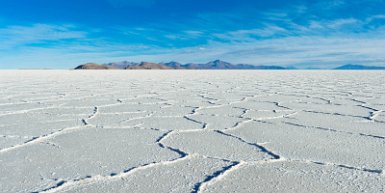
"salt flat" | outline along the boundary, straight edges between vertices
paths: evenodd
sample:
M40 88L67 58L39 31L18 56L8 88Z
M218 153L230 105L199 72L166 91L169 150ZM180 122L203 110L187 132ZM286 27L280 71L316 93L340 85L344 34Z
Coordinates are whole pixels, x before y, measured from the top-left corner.
M0 191L5 193L18 192L226 192L280 192L284 193L331 192L385 192L385 71L178 71L64 71L0 71Z

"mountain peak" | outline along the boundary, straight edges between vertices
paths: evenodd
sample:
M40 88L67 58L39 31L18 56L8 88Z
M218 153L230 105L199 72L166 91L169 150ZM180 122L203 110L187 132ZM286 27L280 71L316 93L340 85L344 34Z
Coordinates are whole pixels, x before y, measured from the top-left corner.
M210 62L207 63L221 64L222 63L231 64L228 62L226 62L218 59Z
M82 69L83 70L99 70L112 69L116 69L115 67L106 65L99 64L93 63L85 63L87 64L83 64L76 67L75 69L78 70Z
M213 61L212 61L206 64L207 66L207 68L212 69L233 69L235 65L232 64L224 61L219 60L215 60Z
M377 66L368 66L356 64L345 64L347 65L340 66L334 69L339 70L385 70L385 67Z
M159 63L161 64L171 68L179 69L182 68L183 64L180 63L175 61L169 61L171 62L163 63Z

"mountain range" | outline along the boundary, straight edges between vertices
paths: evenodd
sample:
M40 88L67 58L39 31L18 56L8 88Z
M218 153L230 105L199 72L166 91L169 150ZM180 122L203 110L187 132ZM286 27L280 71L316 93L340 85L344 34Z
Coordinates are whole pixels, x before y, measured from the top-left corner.
M207 63L190 63L184 64L174 61L166 63L162 63L140 62L140 63L124 61L123 62L119 62L103 64L89 63L80 65L75 68L76 70L99 69L120 69L124 70L145 69L149 70L152 69L164 70L171 69L201 69L212 70L219 69L223 70L228 69L241 69L248 70L252 69L259 70L282 70L297 69L293 67L273 66L275 65L268 66L262 65L240 64L231 64L231 63L219 60L215 60ZM370 66L351 64L346 64L332 69L335 70L385 70L385 67L377 66ZM315 70L310 68L307 70ZM322 70L321 68L316 70Z
M358 65L352 64L349 64L345 65L335 68L335 70L385 70L385 67L377 66L370 66Z
M202 64L196 63L191 63L183 64L174 61L166 63L158 63L144 62L138 63L125 61L121 62L113 63L101 64L89 63L80 65L75 68L76 70L87 69L124 69L128 70L133 69L214 69L267 69L274 70L293 69L288 67L276 66L269 66L259 65L259 66L247 64L233 64L219 60L215 60L207 63Z

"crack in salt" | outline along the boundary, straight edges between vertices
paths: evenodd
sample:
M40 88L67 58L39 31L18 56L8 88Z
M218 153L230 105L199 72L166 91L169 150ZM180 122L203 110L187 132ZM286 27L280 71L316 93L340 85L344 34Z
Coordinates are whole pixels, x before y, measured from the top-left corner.
M86 126L91 124L88 123L88 119L89 120L95 117L99 112L99 110L97 106L95 106L93 110L93 113L85 119L82 119L81 122Z
M317 161L307 160L286 160L289 161L294 161L304 163L311 163L324 166L331 166L343 168L348 169L355 170L359 171L372 173L382 175L384 171L381 169L376 169L362 168L346 165L345 164L329 163Z
M259 144L255 143L251 143L246 141L240 137L229 134L219 130L215 130L213 131L223 135L237 139L242 142L255 147L259 149L261 151L267 154L273 158L274 159L279 159L282 157L280 156L279 155L274 153L263 146Z
M198 193L202 192L209 186L214 184L222 179L230 173L236 170L242 166L245 162L231 162L231 164L222 168L221 170L216 171L212 174L208 176L201 182L199 182L195 184L192 192L190 193Z
M189 159L193 156L191 155L186 155L186 156L167 161L155 162L145 164L127 169L120 173L111 173L110 175L104 176L100 175L92 176L85 176L85 177L67 181L63 181L63 182L52 187L50 187L40 191L35 192L37 193L51 193L56 192L62 190L66 190L82 185L90 184L95 183L101 181L108 181L116 179L121 179L130 175L138 171L163 165L168 165L172 164Z
M191 121L195 123L200 124L202 125L202 129L206 129L207 127L207 123L195 120L191 118L190 118L186 115L182 117L189 121Z
M0 153L8 152L9 151L33 144L42 142L47 139L49 139L62 134L69 131L76 130L84 128L84 126L77 126L73 127L70 127L61 129L54 132L36 137L34 137L31 139L21 144L18 144L14 146L8 148L0 149Z
M352 135L357 135L367 137L381 139L385 139L385 136L381 136L369 134L363 133L356 133L344 131L336 130L336 129L320 127L316 126L311 126L303 125L295 123L293 123L284 121L281 123L294 126L298 127L314 129L325 131L335 132L340 133Z

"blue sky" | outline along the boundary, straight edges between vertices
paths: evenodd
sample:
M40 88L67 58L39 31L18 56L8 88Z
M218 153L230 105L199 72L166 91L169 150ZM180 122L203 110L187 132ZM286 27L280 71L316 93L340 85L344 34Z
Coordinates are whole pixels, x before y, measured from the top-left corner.
M328 68L350 63L381 66L385 66L385 0L326 0L322 1L286 0L253 1L247 0L75 0L0 0L0 68L70 68L82 63L89 62L103 63L126 60L131 61L148 61L155 62L178 61L183 63L192 62L207 62L211 60L220 59L234 63L243 63L259 65L271 65L294 66L298 68Z

